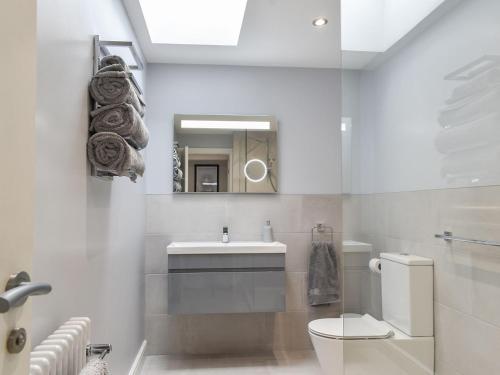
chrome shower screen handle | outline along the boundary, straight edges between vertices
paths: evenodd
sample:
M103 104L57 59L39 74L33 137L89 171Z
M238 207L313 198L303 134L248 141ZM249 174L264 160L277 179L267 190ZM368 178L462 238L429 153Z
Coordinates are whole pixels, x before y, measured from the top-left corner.
M4 293L0 294L0 313L6 313L12 308L21 306L25 303L29 296L42 295L50 293L52 289L50 284L38 282L31 282L29 274L23 271L11 276L8 281Z

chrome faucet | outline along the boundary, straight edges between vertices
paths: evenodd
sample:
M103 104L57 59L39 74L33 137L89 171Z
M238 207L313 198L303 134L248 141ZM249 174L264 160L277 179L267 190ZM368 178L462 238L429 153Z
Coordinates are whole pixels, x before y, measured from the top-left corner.
M229 227L225 226L223 228L222 238L222 242L224 243L228 243L230 242L228 228Z

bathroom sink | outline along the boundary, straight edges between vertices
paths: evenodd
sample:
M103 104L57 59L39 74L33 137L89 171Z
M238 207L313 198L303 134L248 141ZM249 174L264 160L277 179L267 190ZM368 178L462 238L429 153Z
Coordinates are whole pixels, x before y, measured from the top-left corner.
M286 279L285 275L286 255L286 245L278 242L244 242L174 242L167 246L168 260L168 311L169 315L190 314L222 314L276 312L283 312L286 308Z
M273 242L269 243L257 241L253 242L249 241L223 243L221 242L173 242L167 246L167 253L173 255L196 254L282 254L286 253L286 245L279 242Z

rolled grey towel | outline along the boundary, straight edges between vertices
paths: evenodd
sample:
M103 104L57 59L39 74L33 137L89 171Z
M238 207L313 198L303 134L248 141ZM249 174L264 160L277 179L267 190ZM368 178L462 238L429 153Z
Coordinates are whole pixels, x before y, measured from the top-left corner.
M181 166L181 162L178 156L174 156L173 159L173 167L176 168L180 168Z
M173 171L173 177L175 181L181 181L183 178L183 174L182 170L178 168L174 168Z
M99 69L97 73L100 73L112 71L116 71L127 72L129 77L131 73L122 66L123 65L117 64L111 64L113 65L108 65L103 67Z
M91 95L97 103L104 106L106 105L126 103L131 104L142 117L144 114L144 107L143 102L129 78L129 73L117 70L107 70L97 72L92 78L89 88Z
M124 138L112 132L102 132L95 134L89 138L87 146L88 157L90 161L98 171L117 176L126 176L135 182L138 175L143 176L145 168L144 161L141 154L126 142Z
M101 69L99 69L98 73L100 73L112 71L119 71L126 72L128 77L132 80L133 75L130 71L128 67L119 56L118 58L123 62L121 63L120 64L118 59L116 63L110 64L115 61L114 60L110 60L108 61L108 65L103 65L101 60L101 65L102 65ZM133 86L136 90L137 98L138 96L139 101L142 105L145 108L146 104L142 94L137 90L134 84ZM111 57L118 57L116 56L108 56Z
M308 286L308 297L309 303L311 306L335 303L340 301L340 289L337 260L333 244L330 242L313 242L309 265Z
M128 66L121 57L114 55L104 57L101 61L101 67L98 72L99 73L113 71L121 71L126 72L128 76L131 80L133 75ZM136 89L136 93L140 103L141 103L144 108L146 105L143 95ZM132 86L135 88L135 85ZM143 113L140 115L143 116Z
M109 375L109 372L107 362L101 359L97 358L94 358L90 359L86 366L82 369L79 375Z
M125 103L117 104L105 106L91 112L92 120L90 130L97 133L102 132L114 132L121 136L131 145L137 149L142 149L147 146L149 138L149 133L141 117L132 105Z
M110 55L103 57L100 62L100 64L101 68L106 67L112 65L120 65L124 71L129 71L129 67L128 66L123 59L123 58L117 55Z
M182 184L180 182L176 181L174 181L174 186L173 184L174 192L182 192Z

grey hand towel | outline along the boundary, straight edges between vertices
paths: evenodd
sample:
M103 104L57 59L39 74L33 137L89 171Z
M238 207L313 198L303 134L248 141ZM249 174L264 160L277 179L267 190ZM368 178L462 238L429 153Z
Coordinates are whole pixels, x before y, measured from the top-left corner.
M121 136L131 145L137 149L142 149L147 146L149 138L149 133L141 117L132 105L125 103L121 103L102 107L90 113L93 118L91 123L90 130L97 133L102 132L114 132Z
M88 158L98 171L117 176L128 176L134 183L138 175L142 177L145 169L144 161L141 154L127 143L122 137L114 133L108 132L103 132L95 134L89 138L87 146Z
M313 242L309 265L308 286L308 296L309 304L313 306L318 305L334 303L340 301L340 289L338 273L338 265L334 247L331 242Z
M109 66L96 73L91 80L89 88L91 96L101 105L105 105L127 103L132 105L142 117L144 114L144 106L143 102L129 78L129 73L121 70L112 70Z

